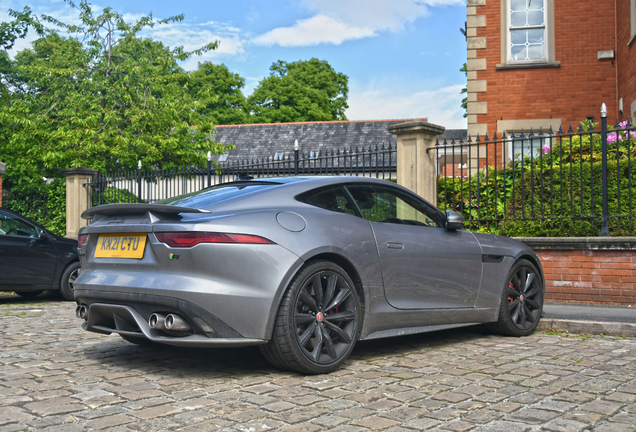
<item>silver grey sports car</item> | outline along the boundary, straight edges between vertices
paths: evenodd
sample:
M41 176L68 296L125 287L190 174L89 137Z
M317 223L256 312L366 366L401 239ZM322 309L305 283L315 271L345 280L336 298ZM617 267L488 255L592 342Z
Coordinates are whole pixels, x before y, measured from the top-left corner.
M533 333L542 314L544 282L539 259L531 249L509 238L465 231L461 215L448 211L444 213L405 188L380 178L330 177L275 178L230 182L154 204L113 204L91 208L83 216L93 221L80 235L82 273L75 283L76 312L86 330L105 334L116 333L132 343L200 347L258 345L266 359L277 367L310 374L325 373L340 367L358 341L485 323L506 335L522 336Z

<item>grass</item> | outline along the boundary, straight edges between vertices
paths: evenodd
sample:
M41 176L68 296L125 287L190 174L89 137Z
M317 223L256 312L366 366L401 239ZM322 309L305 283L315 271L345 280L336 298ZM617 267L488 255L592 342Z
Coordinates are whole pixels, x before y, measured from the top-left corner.
M28 315L31 316L40 316L44 313L40 311L36 312L26 311L21 311L19 312L3 312L2 315L8 317L23 317Z

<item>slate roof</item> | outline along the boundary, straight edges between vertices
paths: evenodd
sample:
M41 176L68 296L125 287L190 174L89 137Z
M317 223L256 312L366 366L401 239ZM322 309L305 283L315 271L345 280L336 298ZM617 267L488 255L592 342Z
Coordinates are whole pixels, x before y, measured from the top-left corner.
M242 161L254 159L273 158L277 152L282 152L284 156L289 157L293 156L295 140L298 140L300 151L308 154L313 151L328 152L352 148L365 149L376 146L380 147L390 145L394 148L397 142L396 136L388 132L388 126L404 122L428 120L426 118L406 119L354 121L309 122L293 123L230 125L217 125L214 137L217 143L230 144L236 145L236 149L229 152L227 162ZM213 155L214 160L218 160L219 155Z

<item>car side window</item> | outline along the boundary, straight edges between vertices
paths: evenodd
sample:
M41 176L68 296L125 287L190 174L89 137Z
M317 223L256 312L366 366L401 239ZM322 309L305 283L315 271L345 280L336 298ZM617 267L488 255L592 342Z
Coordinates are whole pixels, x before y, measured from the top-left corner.
M334 188L324 189L308 195L302 200L308 204L328 210L352 215L356 215L355 208L347 196L343 188L338 187Z
M362 212L364 217L372 222L376 222L434 227L443 227L443 219L438 211L428 206L423 202L404 192L396 189L386 187L371 185L352 185L346 187L351 194L354 200Z
M9 214L3 213L5 212L0 212L0 235L10 235L26 237L37 237L37 233L36 229L32 226L20 220Z

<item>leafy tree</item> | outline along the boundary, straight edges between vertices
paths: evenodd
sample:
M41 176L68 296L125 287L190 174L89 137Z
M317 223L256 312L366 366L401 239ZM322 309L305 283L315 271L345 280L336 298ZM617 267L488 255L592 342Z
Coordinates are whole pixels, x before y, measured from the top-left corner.
M253 117L252 122L273 123L311 121L346 120L345 109L349 107L347 103L348 89L348 76L337 72L327 62L313 58L308 61L300 61L289 63L279 60L270 67L270 76L262 80L248 100Z
M15 74L15 70L9 57L7 51L14 47L16 41L26 36L30 27L34 27L37 33L43 35L43 29L36 17L33 16L30 8L26 7L20 12L10 10L9 15L15 18L13 21L0 23L0 74L3 78L0 82L0 98L5 101L9 94L9 89L11 86L11 79Z
M205 105L197 104L197 110L208 121L215 125L234 124L246 124L248 118L247 103L242 91L246 81L237 74L230 72L224 64L216 65L208 61L198 64L197 70L190 74L187 85L189 93L197 100L200 92L211 92L216 97Z
M86 166L101 170L136 166L139 159L145 167L154 166L164 168L203 163L207 152L222 153L225 147L209 139L214 127L196 112L196 106L211 104L215 97L210 89L197 92L196 99L187 90L187 74L178 66L178 62L216 47L217 42L210 43L199 50L187 52L181 47L170 49L160 43L138 36L143 29L182 20L183 15L161 20L154 19L151 14L131 23L110 8L105 8L97 16L85 0L77 5L67 0L79 12L81 25L67 25L47 16L42 16L42 21L50 23L77 37L63 37L50 30L16 58L15 64L21 76L22 84L14 89L11 101L0 109L0 122L3 126L0 157L12 167L11 173L21 170L20 175L31 178L54 175L62 168Z

